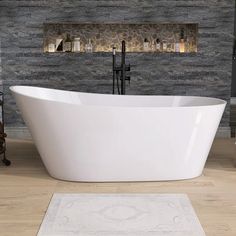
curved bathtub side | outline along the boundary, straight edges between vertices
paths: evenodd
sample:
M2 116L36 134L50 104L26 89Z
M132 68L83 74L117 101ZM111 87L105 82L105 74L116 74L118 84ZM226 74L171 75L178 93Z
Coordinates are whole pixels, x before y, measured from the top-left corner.
M72 155L71 153L72 149L70 144L70 140L73 139L72 135L74 123L75 108L78 108L80 105L62 103L60 102L51 101L44 99L39 99L24 95L20 93L13 93L14 96L18 107L25 122L30 131L35 144L43 162L46 168L51 176L57 178L65 179L66 175L71 171L71 167L73 167L73 160L68 157Z
M219 124L225 105L219 105L199 107L142 108L85 106L73 104L64 104L59 102L42 100L23 96L15 93L16 100L25 121L30 130L41 157L50 175L56 178L65 180L97 182L104 181L153 181L187 179L197 177L201 174Z

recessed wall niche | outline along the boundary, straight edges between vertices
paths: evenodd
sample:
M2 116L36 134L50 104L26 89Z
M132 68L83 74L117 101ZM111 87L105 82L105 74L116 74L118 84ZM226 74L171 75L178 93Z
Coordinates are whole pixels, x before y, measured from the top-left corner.
M189 23L187 24L91 24L61 23L63 24L55 23L44 23L44 52L102 52L111 52L113 47L116 47L120 51L122 39L126 41L126 48L127 52L162 52L169 53L167 52L188 53L197 52L197 44L198 24Z

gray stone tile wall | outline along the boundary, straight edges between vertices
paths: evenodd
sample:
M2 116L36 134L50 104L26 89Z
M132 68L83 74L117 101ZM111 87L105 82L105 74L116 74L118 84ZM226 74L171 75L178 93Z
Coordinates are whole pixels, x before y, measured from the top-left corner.
M93 0L54 0L50 1L38 0L1 0L0 5L0 34L2 50L1 67L2 67L1 78L3 82L6 103L5 108L5 119L8 126L24 126L23 122L8 88L12 85L29 85L88 92L103 93L112 93L112 73L111 69L112 63L111 54L107 53L85 54L43 54L43 23L66 23L70 22L83 23L199 23L198 44L198 54L175 54L129 53L126 60L131 63L132 73L131 85L126 89L128 94L192 95L217 97L229 101L230 97L232 59L233 33L234 1L230 0L135 0L128 1L124 0L103 1ZM229 106L227 106L220 126L229 126Z

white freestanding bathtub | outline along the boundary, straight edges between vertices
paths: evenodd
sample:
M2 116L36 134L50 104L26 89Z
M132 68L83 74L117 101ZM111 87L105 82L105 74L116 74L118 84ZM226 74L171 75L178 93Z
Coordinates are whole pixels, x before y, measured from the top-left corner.
M201 175L210 149L225 107L226 102L219 99L203 97L165 96L143 96L91 94L25 86L14 86L10 88L14 95L18 106L21 111L23 118L31 132L35 144L48 171L51 176L62 180L99 182L100 181L149 181L176 180L193 178Z

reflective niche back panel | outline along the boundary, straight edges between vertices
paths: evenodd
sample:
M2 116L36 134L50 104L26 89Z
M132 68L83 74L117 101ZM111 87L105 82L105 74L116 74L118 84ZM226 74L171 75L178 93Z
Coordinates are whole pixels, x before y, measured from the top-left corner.
M80 38L80 52L85 52L86 50L85 45L90 41L93 47L93 52L111 52L113 46L120 50L122 40L126 40L127 52L182 52L186 53L197 52L197 44L198 24L189 23L187 24L87 24L65 23L60 24L56 23L48 23L44 25L44 52L48 52L49 45L51 46L56 45L56 39L60 36L65 41L68 34L72 44L75 38ZM184 48L181 49L181 43ZM52 53L55 50L51 50Z

